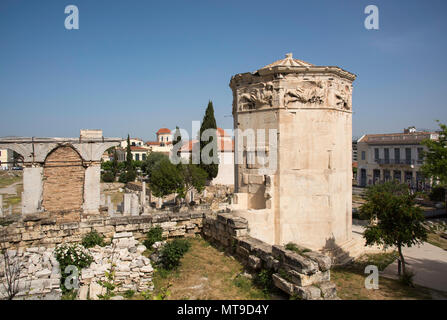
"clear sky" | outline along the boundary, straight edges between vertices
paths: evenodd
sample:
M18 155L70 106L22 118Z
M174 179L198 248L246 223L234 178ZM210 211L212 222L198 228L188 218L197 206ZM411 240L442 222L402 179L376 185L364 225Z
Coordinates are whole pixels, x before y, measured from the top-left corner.
M382 0L230 1L68 0L27 0L0 0L0 136L78 136L81 128L102 128L105 136L118 137L132 136L154 140L158 128L179 126L190 130L192 120L201 120L209 99L213 100L218 126L231 129L233 125L231 116L232 94L228 85L232 74L254 71L293 52L294 57L318 65L336 65L356 74L353 98L353 136L360 136L365 133L398 132L411 125L421 128L436 129L435 119L447 122L447 35L447 0L415 1ZM364 29L365 7L373 3L379 7L379 30ZM72 3L79 8L79 30L66 30L64 8Z

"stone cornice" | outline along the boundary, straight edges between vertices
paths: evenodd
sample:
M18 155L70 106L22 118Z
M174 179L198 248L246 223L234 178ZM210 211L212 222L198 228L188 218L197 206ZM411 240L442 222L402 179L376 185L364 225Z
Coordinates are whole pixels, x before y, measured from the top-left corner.
M289 74L291 73L302 74L320 74L318 75L331 74L336 75L351 82L355 80L357 76L356 75L336 66L308 66L304 67L292 66L276 66L260 69L253 73L249 73L251 72L237 74L232 77L230 81L230 87L232 87L241 80L255 80L261 76Z

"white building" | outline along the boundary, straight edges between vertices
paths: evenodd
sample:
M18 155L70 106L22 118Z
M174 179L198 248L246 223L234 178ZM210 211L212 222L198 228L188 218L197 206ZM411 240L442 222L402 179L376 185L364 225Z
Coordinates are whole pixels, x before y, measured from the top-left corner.
M171 151L173 148L172 142L173 138L173 135L171 130L167 128L161 128L156 132L157 140L158 141L149 141L145 143L145 146L149 148L151 153L152 152L158 152L163 153L169 155Z
M12 165L13 159L13 151L8 149L0 149L0 168L4 170L6 170L10 168L12 168L13 164Z
M435 132L418 132L412 127L404 130L404 133L379 134L368 134L363 136L359 139L357 144L358 152L358 169L357 178L359 186L367 186L386 181L394 180L405 183L418 190L425 188L429 182L422 176L421 169L423 162L422 151L426 151L426 147L420 144L424 139L438 140L439 134Z
M133 146L143 146L144 144L143 140L138 138L129 138L130 145ZM127 139L123 139L123 140L120 145L121 148L127 148Z
M217 129L218 137L218 150L219 164L218 175L213 179L212 184L234 185L234 140L223 129L219 128ZM191 156L192 151L195 145L200 142L197 140L191 140L183 144L181 150L181 154L180 154L182 158L189 159ZM195 147L199 150L199 145Z

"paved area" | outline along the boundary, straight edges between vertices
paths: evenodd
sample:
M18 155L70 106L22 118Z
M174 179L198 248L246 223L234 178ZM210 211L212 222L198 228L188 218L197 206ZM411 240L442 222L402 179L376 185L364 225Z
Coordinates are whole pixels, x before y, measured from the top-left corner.
M17 193L17 188L16 190L17 185L21 184L23 182L16 182L6 187L0 188L0 194L7 195L16 195Z
M446 292L447 292L447 251L428 243L423 243L422 245L410 247L411 248L403 248L404 257L406 258L407 268L411 269L415 274L414 279L414 283L425 287ZM386 277L393 278L397 278L397 261L389 265L381 274ZM360 239L363 233L363 227L359 223L359 221L353 221L353 237Z
M409 248L403 248L404 257L406 258L407 268L411 269L415 274L414 279L414 283L425 287L447 292L447 251L428 243L423 243L422 245ZM383 276L394 278L397 278L397 260L384 270Z

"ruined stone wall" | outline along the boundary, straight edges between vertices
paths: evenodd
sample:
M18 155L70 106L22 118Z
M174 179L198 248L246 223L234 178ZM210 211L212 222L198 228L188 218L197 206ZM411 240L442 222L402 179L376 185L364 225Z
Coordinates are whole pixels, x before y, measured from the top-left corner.
M61 276L59 264L54 255L53 248L37 247L31 247L29 248L21 248L18 250L8 250L8 260L12 271L16 268L19 272L17 278L17 294L14 299L45 299L60 299L62 292L60 288L60 280ZM8 298L5 274L5 256L0 252L0 300Z
M268 270L272 273L273 284L278 288L291 296L301 299L312 300L329 299L327 300L337 299L335 284L330 281L331 258L320 253L298 246L296 251L287 250L284 246L276 245L271 245L248 235L248 224L246 219L229 214L207 214L203 223L203 235L225 247L237 256L243 264L255 271Z
M161 226L164 230L163 236L167 238L188 236L192 236L201 232L203 216L203 211L181 212L160 211L159 213L137 216L129 216L113 217L100 215L87 217L81 217L81 221L69 222L59 222L55 217L44 215L30 215L24 216L21 220L13 222L8 225L0 226L0 241L5 241L6 247L17 247L21 248L26 247L43 246L48 247L56 245L63 242L80 242L85 234L93 230L95 230L105 236L106 240L110 240L115 233L127 231L132 233L136 239L142 239L152 226Z
M43 194L42 205L45 211L51 212L62 211L66 212L75 211L80 211L83 203L83 197L85 173L85 169L82 165L82 160L78 153L71 147L67 146L57 148L50 153L45 161L43 173Z

